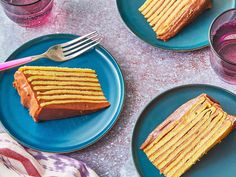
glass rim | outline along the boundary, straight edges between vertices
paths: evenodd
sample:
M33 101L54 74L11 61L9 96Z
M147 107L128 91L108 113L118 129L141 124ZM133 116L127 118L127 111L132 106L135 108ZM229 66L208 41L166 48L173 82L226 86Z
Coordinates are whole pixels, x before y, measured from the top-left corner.
M215 48L212 43L213 43L211 36L211 34L213 26L215 23L219 18L227 13L234 11L236 12L236 8L232 8L230 9L225 11L220 14L216 17L215 18L212 22L210 26L208 37L210 42L210 46L215 55L222 60L227 63L232 65L236 65L236 61L235 63L227 60L220 56L216 50L215 49Z
M9 5L16 6L27 6L35 4L39 2L40 1L42 0L35 0L34 2L25 4L20 4L9 2L5 0L0 0L3 2Z

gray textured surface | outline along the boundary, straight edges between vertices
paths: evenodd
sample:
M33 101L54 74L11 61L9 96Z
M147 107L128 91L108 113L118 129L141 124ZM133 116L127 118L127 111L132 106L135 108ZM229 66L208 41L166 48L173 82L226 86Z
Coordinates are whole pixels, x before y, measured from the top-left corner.
M113 177L133 177L137 176L133 167L130 151L130 147L131 135L133 127L137 118L137 114L148 101L165 89L178 85L193 83L206 83L220 86L236 93L236 87L220 81L210 66L209 59L208 48L194 52L182 53L178 53L154 48L143 42L129 32L120 18L117 10L115 0L57 0L53 9L53 13L48 23L40 27L34 28L26 28L20 27L9 20L0 9L0 61L4 61L14 50L25 42L31 39L45 34L62 32L67 33L84 34L91 31L96 30L105 37L101 44L112 53L119 63L124 74L124 78L126 83L126 101L124 109L117 123L108 134L95 144L81 151L68 155L88 163L100 176Z

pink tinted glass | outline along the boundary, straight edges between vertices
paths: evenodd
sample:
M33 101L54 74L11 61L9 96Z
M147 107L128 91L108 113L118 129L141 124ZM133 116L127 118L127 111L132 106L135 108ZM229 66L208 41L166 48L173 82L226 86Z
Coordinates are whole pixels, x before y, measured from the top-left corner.
M212 67L219 77L223 80L231 84L236 84L236 9L232 9L225 12L216 18L212 24L209 35L210 41L211 50L210 59Z
M22 26L29 27L37 26L42 24L46 22L48 19L53 6L53 0L0 0L6 14L11 20L18 24Z

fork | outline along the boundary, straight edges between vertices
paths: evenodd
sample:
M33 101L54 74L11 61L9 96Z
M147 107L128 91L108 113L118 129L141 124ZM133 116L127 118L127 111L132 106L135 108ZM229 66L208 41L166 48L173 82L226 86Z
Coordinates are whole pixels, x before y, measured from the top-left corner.
M0 71L2 71L22 65L43 58L47 58L53 60L53 61L62 62L72 59L80 55L99 44L102 39L98 34L96 31L90 33L72 40L65 43L60 44L50 47L47 51L42 54L23 58L10 61L2 63L0 63Z

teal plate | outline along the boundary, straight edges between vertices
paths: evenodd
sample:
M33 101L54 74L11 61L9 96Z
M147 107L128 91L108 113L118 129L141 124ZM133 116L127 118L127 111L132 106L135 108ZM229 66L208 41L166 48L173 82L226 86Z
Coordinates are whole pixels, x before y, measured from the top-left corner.
M202 14L190 24L187 26L178 34L173 38L166 42L157 39L154 32L138 9L146 0L116 0L118 9L122 19L128 27L133 33L144 41L156 47L170 50L185 51L190 51L199 49L205 47L209 45L208 37L208 33L210 25L214 18L215 18L223 12L236 6L235 0L229 0L225 1L219 0L212 0L213 4L212 9L206 11Z
M207 93L218 101L219 101L225 111L232 115L236 115L236 95L228 91L218 87L207 85L186 85L171 89L161 94L152 100L144 109L141 113L138 119L133 132L132 143L132 154L133 158L136 168L139 173L141 177L163 177L155 167L153 166L144 153L144 152L139 149L141 145L146 139L149 134L155 129L155 127L165 120L168 116L180 106L189 100L197 96L202 93ZM236 171L235 165L236 163L236 155L235 151L236 147L236 131L233 131L230 135L223 140L221 144L216 145L213 149L191 168L183 177L235 177Z
M102 46L97 46L97 47L74 59L63 63L51 61L47 59L42 59L29 64L29 65L48 66L70 67L89 68L96 70L100 82L105 95L111 105L110 107L101 111L91 114L72 118L35 123L28 113L28 110L21 105L20 98L12 85L14 79L13 76L17 69L17 68L12 69L0 74L0 120L5 129L17 140L22 144L28 147L42 151L64 153L79 150L88 146L100 139L115 123L122 109L124 98L124 82L122 74L116 61ZM75 38L77 36L69 34L54 34L50 35L44 36L32 40L23 45L14 52L8 59L9 60L42 53L51 46L57 44L65 42Z

